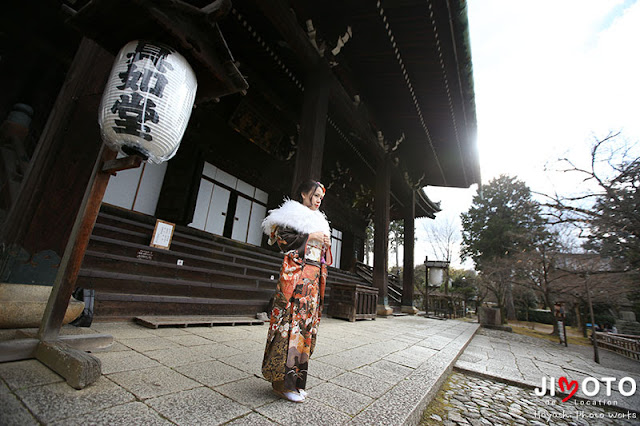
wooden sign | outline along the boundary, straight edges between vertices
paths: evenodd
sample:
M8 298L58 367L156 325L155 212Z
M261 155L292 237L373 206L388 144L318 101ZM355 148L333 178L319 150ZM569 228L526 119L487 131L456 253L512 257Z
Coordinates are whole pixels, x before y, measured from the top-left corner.
M154 231L152 237L150 246L153 247L169 250L173 234L176 224L157 219Z
M248 102L242 101L234 112L229 121L232 128L265 151L280 158L283 156L280 152L280 142L283 137L283 133L274 123L274 122L265 116L255 107Z

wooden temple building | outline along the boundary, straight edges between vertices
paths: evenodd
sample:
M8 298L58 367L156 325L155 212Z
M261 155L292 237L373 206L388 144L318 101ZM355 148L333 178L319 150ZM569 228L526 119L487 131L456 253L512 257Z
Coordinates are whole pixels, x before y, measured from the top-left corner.
M393 305L410 312L413 308L414 219L435 216L441 207L428 199L424 186L466 187L480 182L473 80L466 6L465 0L236 0L48 0L36 3L11 0L3 5L0 39L0 149L2 282L53 285L69 241L83 235L89 243L70 262L77 261L74 287L95 290L95 320L126 320L143 315L252 315L265 310L276 283L282 257L268 244L259 227L268 210L277 207L301 180L311 178L324 182L328 192L322 206L332 226L334 264L329 271L328 305L347 302L353 288L378 290L372 314L389 314ZM76 233L74 226L100 155L107 162L116 154L103 152L97 117L98 107L116 52L130 40L159 41L170 45L187 57L199 80L196 102L177 155L168 162L123 170L103 182L94 225ZM389 286L387 268L389 221L405 220L404 281L396 287ZM364 258L365 228L372 219L375 227L374 264L369 281L355 271ZM149 246L157 218L177 225L169 251Z

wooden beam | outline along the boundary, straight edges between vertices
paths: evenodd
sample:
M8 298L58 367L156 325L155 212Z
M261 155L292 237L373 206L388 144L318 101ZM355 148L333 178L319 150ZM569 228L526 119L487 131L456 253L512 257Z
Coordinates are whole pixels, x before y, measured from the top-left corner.
M198 79L198 89L196 95L196 104L238 92L245 93L249 85L234 64L233 57L215 20L223 17L231 7L230 0L220 0L206 5L201 9L185 1L165 0L94 0L87 2L81 2L81 7L67 22L85 36L97 41L103 47L114 54L130 40L145 39L164 43L178 50L187 60L194 70ZM113 31L110 22L119 22L118 31ZM136 20L122 20L121 16L135 16Z
M309 179L321 180L321 173L326 131L327 114L329 94L327 82L327 70L320 68L309 73L305 83L304 99L302 113L300 135L298 140L295 166L292 185L292 198L297 198L299 194L294 193L300 183Z
M97 357L73 348L58 340L57 341L47 342L39 341L35 353L37 359L51 369L66 379L67 383L75 389L83 389L90 384L98 380L101 375L101 361Z
M86 143L92 140L98 142L100 135L97 120L97 110L114 58L94 42L85 38L80 44L37 145L24 180L20 194L10 211L2 227L2 243L10 247L15 245L25 249L31 254L44 250L52 250L61 256L68 240L76 212L79 206L100 147L98 143ZM73 212L70 218L68 212Z
M214 23L226 16L231 9L232 5L230 0L216 0L205 6L199 9L207 15L207 19L212 23Z
M102 172L105 172L114 175L119 171L126 170L134 168L138 168L141 164L143 160L140 156L135 155L111 160L105 161L102 168Z
M374 207L375 211L374 222L374 255L373 278L373 286L379 289L378 300L378 315L392 315L392 310L389 306L388 301L388 241L390 214L390 164L389 159L385 158L378 163L376 179Z
M71 386L80 389L95 381L101 375L100 362L97 358L71 347L58 338L60 330L90 236L111 174L101 171L104 161L115 159L116 153L105 149L99 138L98 126L95 120L102 91L114 58L90 40L83 39L71 67L64 87L59 95L35 154L21 196L13 209L11 219L4 227L15 226L18 230L3 233L4 242L23 244L28 247L42 245L48 249L66 246L36 339L21 339L6 343L7 354L3 353L2 358L36 358L67 379ZM29 238L38 242L29 244ZM43 239L46 234L50 240Z
M8 362L36 358L36 349L41 340L34 337L26 337L0 342L0 362ZM95 351L108 349L113 343L113 336L104 334L89 334L87 335L68 335L60 336L57 341L64 343L70 347L78 350L87 351Z
M75 283L80 269L86 248L101 205L104 194L111 174L102 171L104 163L115 158L116 152L106 149L103 143L99 158L95 163L91 177L78 213L54 283L38 334L39 340L50 341L57 339L69 301L75 287Z
M354 140L362 151L370 154L376 159L383 157L385 153L377 142L377 137L374 133L370 124L373 120L363 114L363 112L355 107L352 99L330 69L328 64L309 40L308 36L299 24L287 1L279 0L255 0L262 12L284 39L295 53L303 70L308 71L323 68L327 71L331 102L338 114L349 123L350 129L356 132L361 139L367 143L363 145L359 140Z
M404 209L404 240L403 244L404 248L403 281L402 306L402 312L413 314L417 313L417 309L413 306L414 288L414 269L415 221L415 193L412 191L408 204Z
M311 43L307 35L300 26L295 15L287 1L279 0L255 0L263 14L283 37L298 58L303 68L307 71L313 70L319 64L325 60L321 57L318 51Z

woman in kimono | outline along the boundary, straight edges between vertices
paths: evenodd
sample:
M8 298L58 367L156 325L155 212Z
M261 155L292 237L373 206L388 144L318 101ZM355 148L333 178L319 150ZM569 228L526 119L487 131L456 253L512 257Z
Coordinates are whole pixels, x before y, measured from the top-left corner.
M297 192L301 201L287 200L278 208L270 211L262 224L263 230L269 237L269 244L277 243L281 251L285 252L284 258L270 316L270 324L262 367L263 376L272 383L274 393L282 398L295 402L303 402L306 395L305 391L309 358L314 350L323 301L327 270L327 263L331 264L330 239L330 227L324 214L318 210L325 194L325 188L320 182L308 181L300 185Z

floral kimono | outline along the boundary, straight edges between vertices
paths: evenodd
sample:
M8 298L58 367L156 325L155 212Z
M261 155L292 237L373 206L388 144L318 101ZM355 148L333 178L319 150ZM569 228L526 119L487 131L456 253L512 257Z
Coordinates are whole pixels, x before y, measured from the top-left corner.
M310 233L322 231L330 236L330 228L322 212L312 210L295 201L288 200L279 208L271 211L263 223L263 229L269 236L269 244L276 243L285 254L270 316L270 323L262 368L263 377L272 382L284 382L284 389L304 389L306 385L308 362L315 346L323 301L327 272L327 257L331 256L330 251L323 250L322 242L308 239Z

